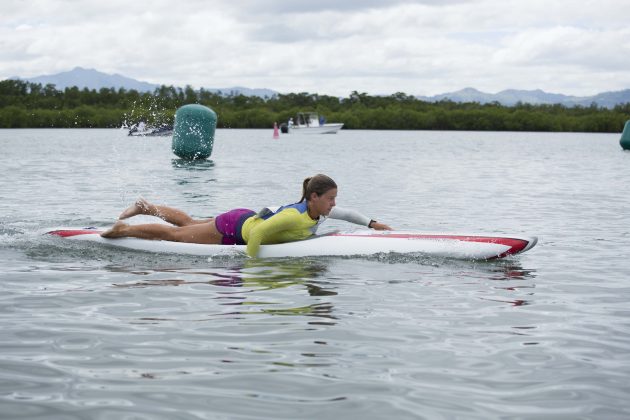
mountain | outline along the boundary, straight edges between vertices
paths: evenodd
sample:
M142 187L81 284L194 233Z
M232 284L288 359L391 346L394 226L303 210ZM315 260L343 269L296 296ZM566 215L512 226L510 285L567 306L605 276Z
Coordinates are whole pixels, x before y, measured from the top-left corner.
M459 91L441 94L430 97L424 96L415 96L419 99L431 102L436 102L444 100L450 100L454 102L473 102L486 103L493 102L495 99L493 95L479 91L473 88L466 88Z
M494 94L482 92L473 88L466 88L458 91L431 96L416 95L417 99L433 102L444 100L450 100L456 102L469 102L488 103L497 102L508 107L518 103L541 104L562 104L566 106L589 106L594 103L603 107L611 108L619 104L630 103L630 89L619 91L600 93L596 95L582 97L551 93L540 90L522 90L508 89ZM53 84L60 90L74 86L91 89L114 88L134 89L140 92L153 92L159 85L140 81L117 74L110 75L93 69L85 69L77 66L73 70L56 74L23 79L27 81L44 85ZM203 88L207 91L228 96L239 95L265 97L271 98L279 93L270 89L255 89L243 87L229 87L227 88Z
M588 106L592 102L596 103L601 106L611 108L619 104L623 104L630 103L630 89L625 90L601 93L588 98L588 103L582 102L579 104Z
M81 67L75 67L73 70L51 75L46 75L24 79L15 76L13 79L19 79L34 83L38 83L44 86L47 84L54 84L58 90L63 90L67 87L71 87L76 86L81 89L85 88L99 90L102 88L123 88L127 90L133 89L142 92L152 92L161 85L140 81L117 74L110 75L93 69L85 69ZM255 89L243 87L232 87L228 88L203 88L207 91L215 93L221 92L225 96L241 94L247 96L271 97L278 94L274 91L269 89Z
M517 104L519 102L533 104L561 104L569 107L578 105L583 106L589 106L594 103L602 107L611 108L619 104L630 103L630 89L619 91L600 93L596 95L582 97L551 93L548 93L541 90L516 90L512 89L506 90L493 94L482 92L473 88L466 88L458 91L431 96L415 96L419 99L431 102L435 102L443 100L450 100L456 102L469 102L488 103L497 102L503 105L510 106Z
M259 88L233 87L231 88L225 88L221 89L213 88L203 88L207 91L215 93L220 93L225 96L234 96L238 95L251 96L255 96L263 98L267 97L270 98L279 93L271 89Z
M77 86L81 89L85 88L98 90L102 88L108 88L113 87L117 89L122 88L129 90L133 89L142 92L152 92L158 85L140 81L117 74L110 75L93 69L86 69L76 66L73 70L51 75L45 75L32 78L24 79L29 82L38 83L44 86L47 84L54 84L58 90L63 90L67 87Z

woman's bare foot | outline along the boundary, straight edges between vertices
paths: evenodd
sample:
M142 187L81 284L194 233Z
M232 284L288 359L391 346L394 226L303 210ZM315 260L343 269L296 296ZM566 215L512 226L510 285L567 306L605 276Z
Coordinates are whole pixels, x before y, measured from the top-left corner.
M124 230L128 225L120 221L117 221L111 228L103 232L102 232L100 236L106 238L116 238L124 236Z
M150 214L150 209L151 205L148 201L141 197L136 200L136 202L123 211L119 216L119 220L123 220L140 214Z

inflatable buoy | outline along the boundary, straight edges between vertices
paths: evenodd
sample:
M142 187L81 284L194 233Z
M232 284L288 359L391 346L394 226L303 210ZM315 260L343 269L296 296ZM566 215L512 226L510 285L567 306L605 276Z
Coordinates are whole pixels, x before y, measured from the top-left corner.
M630 150L630 120L628 120L625 124L620 141L620 143L621 147L625 150Z
M280 138L279 137L279 134L277 122L274 122L273 138L276 139Z
M172 144L172 150L179 158L192 160L195 159L205 159L211 155L213 146L215 130L217 122L217 115L213 110L205 106L196 104L191 104L180 107L176 112Z

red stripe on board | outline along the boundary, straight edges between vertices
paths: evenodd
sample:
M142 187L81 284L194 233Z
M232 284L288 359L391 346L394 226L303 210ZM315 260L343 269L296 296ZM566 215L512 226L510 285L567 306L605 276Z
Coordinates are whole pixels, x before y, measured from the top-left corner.
M529 245L529 241L525 240L517 239L506 239L506 242L503 244L510 246L508 250L494 258L502 258L508 255L516 254L520 252L524 249Z
M62 237L69 237L88 234L99 234L103 231L92 229L81 229L79 230L59 230L48 232L48 234L54 235Z
M509 249L494 258L501 258L511 254L515 254L526 248L529 243L528 240L512 238L477 236L450 235L430 234L403 234L405 233L395 234L395 233L383 235L376 234L372 235L358 234L347 234L337 233L330 236L351 237L387 238L410 239L436 239L455 240L469 242L488 243L504 245L509 247Z

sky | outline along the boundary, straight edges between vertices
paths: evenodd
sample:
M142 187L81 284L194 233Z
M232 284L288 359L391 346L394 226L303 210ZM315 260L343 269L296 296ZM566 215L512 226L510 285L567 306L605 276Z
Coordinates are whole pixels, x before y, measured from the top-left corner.
M175 0L2 0L0 19L0 81L15 76L25 78L64 72L78 66L158 84L212 88L243 87L272 89L284 94L304 92L346 97L353 91L374 95L405 94L430 96L471 87L493 94L505 89L542 90L551 93L584 96L630 88L630 0L417 0Z

